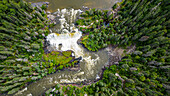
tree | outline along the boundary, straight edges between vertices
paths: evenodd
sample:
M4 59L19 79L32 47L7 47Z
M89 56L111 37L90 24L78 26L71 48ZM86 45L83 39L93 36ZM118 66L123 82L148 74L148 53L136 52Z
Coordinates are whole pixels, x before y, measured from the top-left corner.
M112 7L113 10L117 8L117 4L115 3Z

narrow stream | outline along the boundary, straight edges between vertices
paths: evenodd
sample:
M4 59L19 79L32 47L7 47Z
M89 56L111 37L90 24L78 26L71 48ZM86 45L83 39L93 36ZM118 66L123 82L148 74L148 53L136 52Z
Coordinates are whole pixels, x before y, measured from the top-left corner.
M57 13L56 11L55 13L57 25L51 30L52 33L47 36L46 39L49 43L51 47L55 47L57 51L63 51L70 50L74 51L74 54L76 58L80 57L81 55L82 59L79 65L80 65L80 69L79 67L78 70L71 71L67 69L64 70L60 72L57 72L53 74L47 76L42 79L28 85L26 88L19 92L14 95L29 96L36 96L40 95L46 91L48 89L55 86L56 84L60 83L76 83L85 81L87 82L91 82L88 80L92 80L93 81L100 78L100 73L102 72L102 68L103 66L107 66L109 64L108 59L109 57L107 52L106 49L103 49L97 52L90 52L81 45L78 45L77 41L81 38L82 34L74 25L76 18L82 12L79 8L79 10L69 9L61 9L63 10L58 9ZM61 49L60 47L59 49L59 45L62 45Z

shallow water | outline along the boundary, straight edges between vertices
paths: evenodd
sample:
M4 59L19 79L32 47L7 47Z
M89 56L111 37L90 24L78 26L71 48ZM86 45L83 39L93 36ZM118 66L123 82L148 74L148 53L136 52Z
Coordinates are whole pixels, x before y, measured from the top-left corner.
M52 12L57 12L56 18L58 18L56 22L60 23L54 27L54 29L50 30L54 33L48 35L46 39L50 41L50 45L55 46L57 50L65 51L66 50L73 50L75 53L76 58L80 56L83 58L79 64L79 69L75 71L71 71L67 69L62 70L64 71L57 72L53 74L48 75L40 80L37 81L30 84L24 89L15 94L17 96L37 96L42 94L47 90L52 87L53 87L58 83L76 83L84 81L89 82L89 80L95 81L93 80L99 79L100 73L102 72L102 68L103 66L107 66L109 64L108 60L109 58L107 49L103 49L97 52L91 52L86 49L81 45L77 45L77 41L82 35L74 25L75 17L77 14L79 10L73 10L82 8L82 6L86 6L90 8L111 9L114 3L115 3L120 0L27 0L25 1L30 1L34 3L37 2L41 2L46 1L50 2L48 10ZM61 49L57 48L59 44L63 44L62 45ZM75 8L70 10L64 9L62 8ZM63 10L58 10L61 9ZM66 43L68 42L69 44Z
M79 13L78 11L82 12L80 11L82 10L66 9L61 9L63 10L58 10L56 16L57 14L58 19L55 20L58 21L59 19L59 23L57 23L59 26L59 28L54 27L54 29L52 30L56 30L58 31L51 31L52 33L47 36L46 40L49 41L50 46L56 48L57 51L63 51L70 50L74 51L74 54L76 58L80 57L81 55L82 59L81 61L80 61L78 70L74 71L69 71L71 70L66 69L60 72L57 72L53 74L47 76L42 79L28 85L24 91L23 92L21 91L15 95L27 96L28 94L32 94L33 96L37 96L42 94L48 89L55 86L58 83L77 83L85 81L88 82L91 80L93 81L100 78L100 74L102 71L102 67L108 65L108 59L109 57L107 52L106 49L103 49L97 52L91 52L86 49L81 45L78 45L77 41L81 38L82 34L74 25L74 23L76 19L76 17ZM60 47L59 49L59 45L62 45L61 49Z
M48 11L49 9L52 13L53 12L57 11L58 8L62 9L65 8L71 8L78 9L83 7L81 6L86 6L90 8L94 8L107 9L111 9L111 8L114 4L115 3L119 1L122 1L120 0L24 0L26 1L35 3L33 2L41 2L46 1L50 3L49 6Z
M24 91L22 92L17 93L16 96L27 96L28 94L32 94L32 96L38 96L40 95L50 88L55 86L56 84L60 82L60 83L64 82L63 83L67 82L68 83L73 83L80 82L84 80L95 80L97 76L101 71L102 73L102 66L107 65L108 65L108 55L106 49L100 50L102 51L94 52L90 52L85 49L84 50L86 53L86 55L91 55L94 59L97 57L93 56L93 55L97 54L101 59L98 60L94 66L91 66L91 68L92 70L88 70L88 66L86 66L86 62L83 62L83 60L80 64L80 70L76 71L70 71L67 69L66 69L63 71L57 72L53 74L48 75L42 79L28 85ZM93 71L93 74L88 74L92 72ZM20 93L22 94L19 94Z

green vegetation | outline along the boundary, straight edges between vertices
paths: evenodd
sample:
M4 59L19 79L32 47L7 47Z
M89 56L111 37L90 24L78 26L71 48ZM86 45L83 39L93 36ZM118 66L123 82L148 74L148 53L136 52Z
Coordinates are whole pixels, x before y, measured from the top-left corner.
M13 94L24 87L26 83L34 81L40 79L48 74L56 72L56 70L60 69L60 70L66 67L73 66L78 61L71 62L74 58L71 57L71 51L62 52L59 56L56 51L48 54L45 54L43 48L44 40L45 36L47 36L49 32L47 17L45 13L44 14L44 9L46 9L45 5L42 6L42 10L39 6L34 8L29 4L22 0L0 0L0 94ZM47 58L47 62L46 60L45 58Z
M169 29L169 22L170 14L169 10L170 0L124 0L120 3L116 4L112 7L115 13L105 10L104 11L92 9L81 14L82 19L78 19L77 23L80 29L85 35L82 39L82 44L91 51L96 51L111 44L126 47L132 45L136 45L136 50L131 54L124 56L118 65L112 65L104 71L102 79L95 83L90 85L79 87L70 85L66 86L57 85L54 89L52 88L46 91L45 95L62 96L66 94L69 96L73 95L80 96L85 94L93 96L168 96L170 93L170 82L169 49L170 38ZM40 79L48 74L53 73L57 70L61 70L64 68L73 66L79 61L74 61L74 59L71 55L72 51L56 52L45 54L43 49L44 37L49 34L47 17L43 10L47 8L43 5L41 9L38 7L32 8L29 3L27 3L22 0L0 0L0 93L13 94L22 88L28 83Z
M58 52L52 51L52 52L48 54L44 54L43 57L43 58L45 61L46 62L42 62L43 69L44 68L50 69L49 70L48 74L49 72L49 74L53 72L56 72L56 70L62 70L64 68L75 66L73 65L79 61L75 60L74 59L71 55L72 53L72 51L68 51ZM75 62L70 62L73 60Z
M47 91L46 95L61 95L68 94L68 96L74 95L78 96L82 96L83 94L87 94L90 96L169 96L170 92L169 90L170 86L170 78L169 71L170 73L169 58L169 45L170 41L169 36L169 21L170 15L169 11L170 1L168 0L125 0L118 4L115 4L112 8L116 13L114 18L107 16L108 11L103 11L92 9L82 14L83 19L78 19L77 24L81 26L79 26L81 31L87 35L83 37L82 42L88 50L95 51L105 47L110 44L126 47L130 45L136 45L136 50L131 54L124 56L118 65L113 65L106 69L103 74L103 78L94 84L88 85L89 86L78 87L70 85L60 87L56 86L55 90L51 91L52 89Z
M41 15L45 13L38 11L40 10L34 10L37 8L33 8L30 4L25 2L22 0L0 0L0 41L0 73L0 93L3 93L12 94L16 92L25 86L26 83L29 82L39 79L43 77L43 74L46 74L41 66L42 60L39 59L42 58L44 37L48 34L48 23L47 25L46 15L43 16Z
M113 14L108 14L108 10L104 11L93 9L92 9L88 11L85 11L85 13L81 14L81 18L82 17L85 19L80 19L76 22L79 26L81 31L86 34L89 34L85 36L82 41L82 45L83 43L87 49L91 51L97 51L97 50L105 47L110 44L114 44L118 41L113 40L115 36L117 39L116 32L113 27Z

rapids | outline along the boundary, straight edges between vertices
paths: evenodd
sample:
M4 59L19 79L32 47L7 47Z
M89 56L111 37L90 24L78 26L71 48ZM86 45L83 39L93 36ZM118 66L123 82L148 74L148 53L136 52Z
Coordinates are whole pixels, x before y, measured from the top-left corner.
M82 46L77 44L78 39L80 39L82 35L81 31L78 30L74 25L76 19L82 11L81 10L67 9L58 10L59 10L53 14L55 14L56 26L52 29L51 30L52 33L47 36L46 39L49 43L50 45L48 46L55 46L56 50L59 51L63 51L70 50L74 51L74 54L76 58L80 57L81 55L82 59L81 61L80 61L78 70L70 71L69 69L65 69L62 71L58 72L48 75L40 80L37 81L30 84L24 89L15 94L17 96L25 96L30 95L37 96L43 94L44 91L48 89L55 86L58 83L77 83L86 81L87 82L95 81L95 80L100 78L103 66L107 66L109 64L108 62L109 60L108 59L109 57L106 49L103 49L97 52L90 52ZM61 48L58 46L62 45L62 47Z
M82 71L78 72L77 74L83 75L85 72L87 76L88 75L93 75L94 73L94 71L92 69L96 64L99 60L100 58L97 54L93 54L95 55L95 58L91 58L93 57L89 54L85 54L87 53L83 50L83 47L77 44L78 39L80 39L82 35L81 31L79 31L76 27L75 29L74 23L76 19L76 17L83 11L79 10L69 9L65 9L59 10L59 8L57 12L54 13L56 14L58 19L60 23L59 22L60 27L61 28L57 29L57 33L52 33L47 36L47 40L50 44L50 46L55 46L55 48L59 51L63 51L70 50L74 51L76 59L77 58L81 56L83 59L83 61L81 61L86 63L84 65L86 69L86 72ZM58 83L74 83L76 82L71 82L67 80L61 80L63 81ZM81 80L81 79L75 81L82 81L86 80L86 78ZM59 46L62 45L62 46L60 49ZM76 74L73 76L77 76ZM59 34L60 33L62 34ZM83 74L80 74L81 73Z

